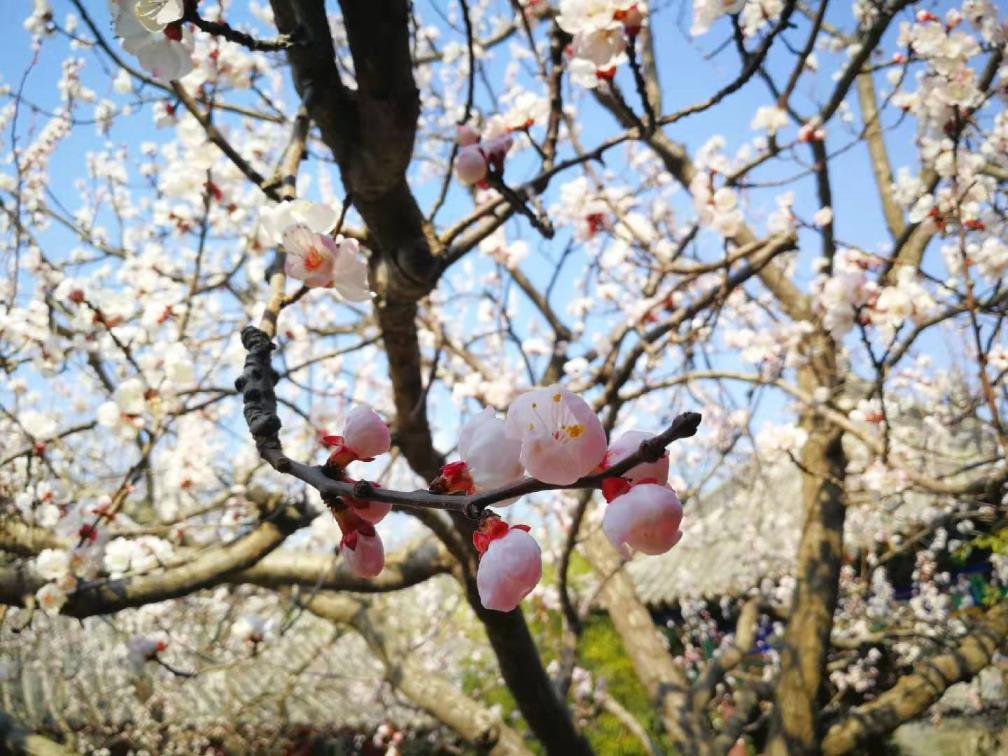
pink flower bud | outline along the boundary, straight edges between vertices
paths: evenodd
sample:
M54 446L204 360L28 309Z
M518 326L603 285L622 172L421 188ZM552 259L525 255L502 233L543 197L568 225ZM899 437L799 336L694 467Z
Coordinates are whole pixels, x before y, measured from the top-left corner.
M344 444L355 453L358 459L368 461L381 454L387 453L390 449L391 437L389 428L377 413L370 407L366 405L358 405L348 415L343 434Z
M362 500L349 497L343 497L346 504L350 506L355 514L364 520L372 524L376 524L382 520L391 511L392 505L385 502L366 500ZM371 483L372 486L377 487L377 483Z
M477 145L472 145L459 150L455 163L455 173L460 182L466 185L473 185L485 179L487 172L487 161Z
M482 605L488 609L507 612L516 608L523 598L534 589L542 575L541 549L527 531L527 526L509 526L495 516L486 519L474 537L474 542L482 554L477 574L477 585Z
M502 171L505 157L507 153L513 145L513 139L510 133L503 133L491 139L489 139L482 144L482 149L488 163L494 166L498 172Z
M384 566L384 553L383 544L378 534L371 527L369 535L365 530L353 530L347 533L343 538L340 545L340 552L346 561L349 568L354 575L364 578L373 578L380 574Z
M644 23L644 16L637 4L632 4L624 10L617 10L614 14L614 20L622 22L626 34L632 39L636 37L640 32Z
M505 434L505 421L497 417L492 408L485 408L482 412L475 416L460 430L459 443L459 454L466 464L473 482L477 488L485 490L504 486L515 482L523 477L523 466L520 458L521 450L521 440L507 438Z
M653 434L641 431L628 431L610 444L606 457L606 466L612 466L634 453L639 449L641 442L653 438ZM669 456L667 450L657 462L650 463L643 462L633 467L621 475L631 483L637 483L648 478L661 484L667 483L669 471Z
M683 535L679 529L683 513L682 506L674 490L667 486L650 483L642 483L632 487L627 493L617 497L607 506L602 523L603 530L614 547L625 559L630 557L629 547L646 554L655 555L664 553L678 543Z
M478 143L480 139L480 132L471 126L465 124L457 127L457 143L463 147L470 146Z
M520 459L529 475L541 481L556 485L570 485L599 466L606 453L606 436L599 419L583 399L556 385L547 388L532 390L518 397L510 406L505 422L505 431L507 438L521 440Z
M471 494L475 492L475 486L468 467L464 461L456 461L444 465L441 470L441 474L431 482L429 489L432 493L456 493Z

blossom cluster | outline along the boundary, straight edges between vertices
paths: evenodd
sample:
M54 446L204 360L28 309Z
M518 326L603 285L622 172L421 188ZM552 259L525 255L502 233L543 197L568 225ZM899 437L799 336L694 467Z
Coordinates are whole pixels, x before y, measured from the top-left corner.
M500 124L495 122L483 135L473 127L466 125L459 126L457 130L457 140L459 149L455 162L455 173L460 182L468 186L476 185L482 188L487 186L486 180L491 167L498 176L503 172L504 160L513 143L509 128L500 128Z
M345 497L329 502L330 508L343 534L339 549L350 570L357 576L368 578L378 576L384 567L384 545L374 526L390 512L391 505L380 502ZM356 461L369 461L389 451L391 442L391 431L374 410L364 405L358 405L349 413L341 435L322 435L322 443L330 449L327 468L332 474L347 482L353 482L345 473L347 466Z
M581 397L557 385L527 391L512 402L503 420L487 407L460 430L459 461L447 464L432 485L432 491L471 494L502 488L522 480L524 474L550 485L569 486L588 475L601 472L636 452L651 435L631 430L609 445L599 418ZM603 519L603 532L623 557L630 558L632 549L648 554L662 554L679 542L682 507L675 492L668 484L669 462L667 452L656 462L642 462L618 477L606 478L602 491L609 503ZM486 514L472 540L482 556L476 580L484 607L508 612L533 590L542 575L541 551L525 525L508 525L495 514ZM515 498L498 502L496 506L509 506Z
M571 57L569 70L572 81L585 88L595 88L602 82L612 81L618 66L627 60L626 44L633 44L643 27L647 11L646 3L634 0L562 0L557 22L562 29L572 35L573 39L568 51Z

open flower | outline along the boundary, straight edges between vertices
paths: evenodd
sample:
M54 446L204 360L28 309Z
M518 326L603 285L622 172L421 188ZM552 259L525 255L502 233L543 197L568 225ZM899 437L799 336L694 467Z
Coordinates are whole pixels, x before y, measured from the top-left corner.
M477 586L482 605L488 609L507 612L516 608L523 598L534 589L542 575L541 549L528 532L529 528L523 525L510 526L498 517L490 516L485 519L473 537L474 544L481 555L477 576Z
M361 253L358 242L354 239L337 236L335 242L338 252L335 258L333 269L333 280L332 287L340 297L347 301L356 302L370 301L372 294L368 285L368 270L367 261Z
M367 263L361 254L356 241L338 236L335 240L325 234L313 232L307 225L299 223L288 227L283 234L283 245L287 253L285 267L288 276L302 281L309 287L333 288L343 299L356 302L369 300L371 296L367 281Z
M556 485L568 485L591 472L601 463L606 452L606 436L599 419L583 399L557 385L541 389L531 390L520 396L509 407L505 423L506 437L521 440L520 459L529 475L541 481Z
M115 32L122 40L123 48L138 59L142 67L151 72L154 77L165 80L178 80L194 69L189 49L183 42L183 30L180 21L183 14L183 3L179 0L116 0L112 9L115 16Z
M329 463L342 468L354 461L371 461L376 457L389 451L391 442L391 434L389 428L377 413L367 404L358 405L348 414L343 435L323 435L321 441L331 449Z
M679 529L682 519L683 509L676 492L669 486L643 482L633 486L625 493L613 499L607 506L602 523L603 531L616 550L625 558L631 557L630 548L651 555L663 554L677 544L683 535Z
M332 284L334 263L339 251L331 237L312 232L305 224L295 224L287 228L283 234L283 245L286 251L285 271L288 276L303 281L307 287L327 287Z

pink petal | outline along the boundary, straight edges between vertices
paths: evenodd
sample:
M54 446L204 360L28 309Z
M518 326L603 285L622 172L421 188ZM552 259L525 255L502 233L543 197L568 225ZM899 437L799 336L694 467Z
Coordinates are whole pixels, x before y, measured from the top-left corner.
M679 542L682 535L680 531L683 510L675 491L667 486L647 483L633 486L628 492L616 498L607 506L602 523L603 530L614 547L625 559L630 557L629 548L651 555L665 553Z
M624 433L609 446L607 460L609 467L637 451L642 441L652 438L654 434L633 430ZM656 480L662 484L667 483L669 470L669 458L667 453L655 463L640 463L621 475L633 482L648 478Z
M373 537L362 534L358 534L356 546L352 549L345 545L341 546L340 551L347 563L349 568L354 575L365 578L372 578L380 574L384 566L384 551L382 541L377 534Z
M366 405L358 405L349 413L343 435L345 444L357 454L361 459L369 459L388 452L390 447L391 437L389 428L377 413L370 407Z
M508 534L491 542L479 565L477 576L477 585L481 601L485 608L500 611L512 611L536 586L542 575L541 550L533 537L523 530L515 528L510 530Z

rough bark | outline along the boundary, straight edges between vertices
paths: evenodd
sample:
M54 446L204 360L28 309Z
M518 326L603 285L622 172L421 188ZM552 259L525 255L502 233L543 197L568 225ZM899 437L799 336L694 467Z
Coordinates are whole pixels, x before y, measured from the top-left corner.
M767 752L771 754L791 754L814 753L818 750L817 718L822 702L825 666L838 596L839 574L842 563L845 510L843 488L846 460L842 444L842 430L815 413L804 413L800 424L809 433L800 455L803 477L804 522L796 564L796 585L789 619L782 639L781 670L775 695L774 710ZM798 371L801 389L810 394L818 387L837 388L837 372L834 345L828 335L821 332L811 335L805 347L808 363Z
M352 91L341 83L322 0L271 0L279 33L292 35L299 26L307 43L287 50L295 86L324 141L337 160L344 185L367 226L372 286L377 291L376 314L385 349L396 411L393 439L415 471L429 481L437 475L443 460L433 446L428 420L416 321L417 302L430 292L443 268L438 264L439 242L413 196L406 179L419 111L419 100L412 71L408 34L409 4L404 0L369 2L344 0L341 4L358 86ZM475 553L439 528L439 535L458 560L468 601L483 623L505 679L530 726L549 753L590 753L586 740L577 733L566 705L555 695L520 609L506 614L483 610L475 585ZM452 519L464 539L471 537L472 523L457 515Z
M27 756L67 756L72 752L59 744L45 737L25 731L8 713L0 711L0 752L19 756L23 754Z
M280 588L296 585L312 589L350 591L360 593L381 593L410 587L437 575L450 572L453 562L439 542L426 542L404 554L389 559L380 575L370 579L361 578L351 573L344 560L335 561L332 556L288 550L275 551L250 568L229 577L227 583L249 583L265 587Z
M99 580L79 585L61 609L61 614L77 618L114 613L125 609L177 598L223 582L230 576L250 567L276 548L292 533L310 522L302 512L290 506L267 513L257 526L247 534L225 545L202 552L190 560L153 573L121 578ZM46 582L22 562L17 566L0 568L0 603L19 606Z

